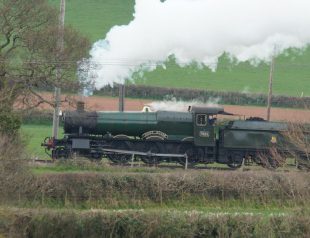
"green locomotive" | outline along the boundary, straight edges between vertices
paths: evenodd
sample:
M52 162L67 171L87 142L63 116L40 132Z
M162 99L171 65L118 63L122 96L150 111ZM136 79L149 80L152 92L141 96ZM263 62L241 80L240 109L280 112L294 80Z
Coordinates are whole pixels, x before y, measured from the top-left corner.
M225 112L222 107L191 107L188 112L163 111L151 112L88 112L81 107L77 110L64 113L64 138L56 140L50 138L42 145L52 152L51 156L56 159L63 158L69 158L75 154L95 159L99 159L105 156L115 163L126 163L134 158L149 164L156 164L162 162L175 162L193 165L199 163L221 163L233 168L239 168L245 159L253 161L258 164L266 164L266 161L262 161L262 155L266 158L269 166L275 167L279 165L272 158L271 149L275 148L284 156L291 149L297 150L293 145L286 140L284 134L288 129L288 125L284 123L270 122L259 120L242 120L228 121L222 125L216 124L217 115L233 115ZM298 155L305 156L302 151L298 151Z

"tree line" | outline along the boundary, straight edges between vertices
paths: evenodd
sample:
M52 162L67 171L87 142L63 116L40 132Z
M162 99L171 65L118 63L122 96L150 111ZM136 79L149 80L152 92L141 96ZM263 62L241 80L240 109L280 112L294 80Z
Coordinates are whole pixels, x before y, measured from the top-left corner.
M223 92L207 90L192 89L176 88L170 88L139 85L130 84L126 86L126 97L149 99L156 100L163 100L163 98L170 99L189 101L195 100L203 102L215 102L220 104L241 105L248 105L263 106L267 105L267 95L263 94L252 94L237 92ZM276 107L299 108L309 108L310 104L310 97L292 97L277 95L272 96L272 106ZM117 84L112 86L108 85L99 90L94 91L95 95L109 96L116 97L119 93Z

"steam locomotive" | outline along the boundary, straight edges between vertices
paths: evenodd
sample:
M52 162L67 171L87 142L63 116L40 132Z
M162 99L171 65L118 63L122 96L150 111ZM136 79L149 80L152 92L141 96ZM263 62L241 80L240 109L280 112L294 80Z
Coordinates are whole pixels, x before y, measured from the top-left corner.
M257 164L276 168L280 164L273 158L272 149L276 149L283 156L288 155L289 151L294 150L300 156L305 159L306 155L287 140L284 135L288 128L287 123L270 122L257 118L251 118L247 120L231 120L221 123L216 122L218 115L234 115L224 111L222 107L192 107L186 112L169 111L123 112L103 112L97 111L89 112L84 110L84 106L81 102L76 111L66 111L63 116L64 130L64 135L63 139L46 138L42 144L54 159L67 159L77 155L98 160L105 156L114 163L123 164L135 160L140 160L148 164L157 164L163 162L171 162L189 165L217 163L225 164L232 168L239 168L246 160Z

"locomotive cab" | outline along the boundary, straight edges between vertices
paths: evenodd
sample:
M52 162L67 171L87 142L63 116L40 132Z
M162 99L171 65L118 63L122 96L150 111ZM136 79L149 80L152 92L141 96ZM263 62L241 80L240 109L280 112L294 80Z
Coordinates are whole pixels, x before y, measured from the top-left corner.
M216 142L215 130L214 129L214 124L216 120L216 115L224 112L224 109L220 107L191 107L190 110L191 111L193 115L193 120L194 142L196 146L206 146L211 147L215 146Z

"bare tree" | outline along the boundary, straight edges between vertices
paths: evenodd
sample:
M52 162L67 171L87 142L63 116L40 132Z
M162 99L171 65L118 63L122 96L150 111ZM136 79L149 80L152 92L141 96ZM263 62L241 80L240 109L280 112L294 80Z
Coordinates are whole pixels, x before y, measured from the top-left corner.
M75 79L78 65L77 62L86 56L89 46L89 41L71 28L66 27L64 31L64 50L61 52L57 46L58 28L58 15L57 11L50 7L45 0L0 0L0 111L8 113L12 112L13 106L17 101L21 102L27 107L35 107L43 103L47 103L53 106L53 102L46 99L39 94L37 90L44 89L51 89L56 86L65 89L79 89L80 83ZM60 64L62 69L60 77L56 77L56 69Z
M297 164L299 168L310 168L310 125L300 124L295 124L291 123L288 127L288 132L285 133L285 138L290 142L288 146L288 150L291 155L296 159Z
M1 194L0 199L0 203L14 199L14 200L18 200L23 191L31 181L32 177L28 170L27 165L28 158L24 148L25 144L21 139L10 135L5 135L0 133L0 192Z

